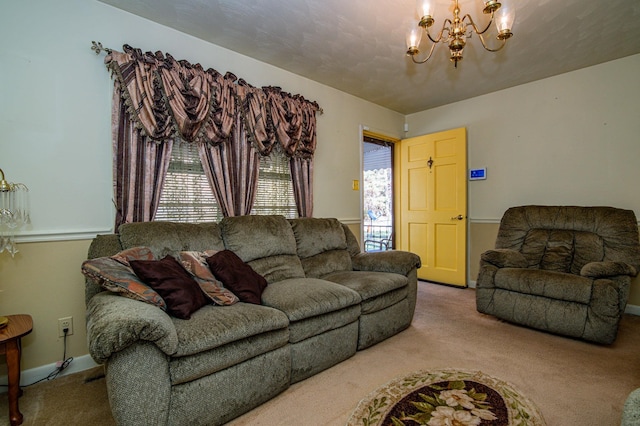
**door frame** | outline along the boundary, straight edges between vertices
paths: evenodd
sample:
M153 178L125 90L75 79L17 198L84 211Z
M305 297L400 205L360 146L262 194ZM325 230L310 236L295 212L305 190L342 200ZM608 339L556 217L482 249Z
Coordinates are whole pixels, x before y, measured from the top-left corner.
M365 231L366 222L363 215L364 209L364 191L363 187L364 177L364 154L363 145L365 141L364 138L368 137L392 144L392 166L393 170L392 180L393 178L392 198L393 230L397 231L397 218L396 218L398 198L397 197L396 175L395 171L398 152L398 144L402 139L375 131L366 126L361 126L360 137L360 181L361 185L360 198L360 248L364 253L364 242L366 234ZM393 239L393 247L397 248L396 240L397 232L394 232Z

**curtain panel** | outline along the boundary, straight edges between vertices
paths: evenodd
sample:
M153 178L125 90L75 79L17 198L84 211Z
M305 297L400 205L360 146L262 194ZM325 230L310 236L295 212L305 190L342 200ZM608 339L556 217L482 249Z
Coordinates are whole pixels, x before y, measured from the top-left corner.
M256 88L231 73L222 74L210 68L206 70L199 64L193 65L185 60L176 60L169 54L145 52L125 44L122 52L111 50L104 60L115 79L112 121L114 125L113 141L114 147L114 179L115 199L118 216L116 227L125 221L153 220L157 203L170 156L172 142L176 137L191 143L196 143L209 181L224 214L229 216L247 214L251 210L258 178L259 156L268 156L278 142L290 160L293 185L299 215L312 216L312 186L311 177L313 157L316 145L316 113L319 109L318 104L285 92L277 87ZM145 214L133 214L134 210L144 210ZM126 151L137 152L136 156L126 155ZM149 170L157 170L152 180ZM122 162L137 163L124 166Z
M159 204L163 180L166 175L170 160L173 143L169 140L162 144L150 142L146 136L140 135L126 110L124 103L120 102L118 91L119 82L116 80L112 108L112 136L114 143L113 175L114 179L114 200L116 211L115 230L123 223L149 221L153 220Z

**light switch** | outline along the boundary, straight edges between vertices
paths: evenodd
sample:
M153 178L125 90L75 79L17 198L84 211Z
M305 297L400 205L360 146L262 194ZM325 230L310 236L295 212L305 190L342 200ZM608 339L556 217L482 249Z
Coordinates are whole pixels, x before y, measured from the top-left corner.
M359 180L353 180L352 183L352 189L357 191L358 189L359 191Z

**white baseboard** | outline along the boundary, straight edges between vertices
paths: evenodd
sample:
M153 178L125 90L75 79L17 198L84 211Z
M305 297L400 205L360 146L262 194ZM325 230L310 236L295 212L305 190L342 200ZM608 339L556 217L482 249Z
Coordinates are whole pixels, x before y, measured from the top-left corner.
M625 311L625 313L634 315L639 316L640 316L640 306L627 304Z
M56 363L46 365L22 371L20 378L20 385L25 386L33 383L46 377L54 371L56 370ZM93 360L89 354L78 357L75 357L71 362L56 378L87 370L92 368L98 366ZM0 383L7 384L7 376L3 374L0 378Z
M640 316L640 306L627 304L625 311L626 314L630 314L638 316ZM476 281L469 281L469 288L475 288L476 286Z

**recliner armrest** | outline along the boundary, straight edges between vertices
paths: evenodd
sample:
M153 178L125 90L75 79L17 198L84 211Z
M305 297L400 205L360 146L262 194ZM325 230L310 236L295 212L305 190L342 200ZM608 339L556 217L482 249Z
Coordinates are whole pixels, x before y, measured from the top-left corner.
M528 263L525 257L519 252L507 249L492 249L481 254L481 260L500 268L524 268L528 267Z
M161 351L168 355L175 353L179 344L175 327L169 315L156 306L127 298L108 292L103 292L94 296L89 302L87 310L87 336L89 344L89 351L93 359L98 363L104 363L112 354L121 350L140 340L145 340L155 343Z
M391 251L376 252L360 253L352 257L352 264L353 270L364 271L391 272L401 274L407 276L412 270L421 267L421 260L419 256L411 252L396 250L389 250Z
M636 269L632 266L623 262L604 261L600 262L590 262L583 266L580 272L580 275L586 277L595 279L596 278L613 277L611 276L626 275L633 276L637 275Z

